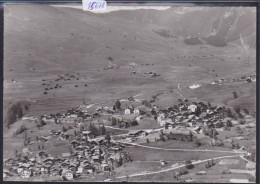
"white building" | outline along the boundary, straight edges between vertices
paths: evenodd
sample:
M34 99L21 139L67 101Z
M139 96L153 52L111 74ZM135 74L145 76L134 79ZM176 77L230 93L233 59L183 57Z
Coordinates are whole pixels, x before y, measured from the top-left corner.
M30 178L31 174L31 171L28 169L24 169L21 173L21 177L24 178Z
M65 174L66 179L69 180L73 180L73 173L69 171L68 170Z
M135 118L137 122L140 122L141 118L141 116L138 116Z
M81 166L79 166L77 170L77 173L80 174L83 172L83 167Z
M126 114L131 114L131 112L129 108L125 109L125 114L128 115Z
M192 104L188 106L188 110L192 112L196 112L197 108L197 106L193 104Z
M138 108L136 108L135 107L134 112L135 115L139 115L140 112Z
M160 126L165 126L166 122L167 121L162 120L161 122L160 120Z

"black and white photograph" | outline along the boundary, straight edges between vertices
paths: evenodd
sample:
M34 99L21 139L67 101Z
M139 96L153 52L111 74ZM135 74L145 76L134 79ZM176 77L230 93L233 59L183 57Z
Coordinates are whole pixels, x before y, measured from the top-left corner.
M108 4L105 11L83 11L82 4L12 4L4 5L3 120L3 181L43 182L124 182L219 183L256 183L256 115L256 42L257 12L255 6L207 6L192 4L119 4Z

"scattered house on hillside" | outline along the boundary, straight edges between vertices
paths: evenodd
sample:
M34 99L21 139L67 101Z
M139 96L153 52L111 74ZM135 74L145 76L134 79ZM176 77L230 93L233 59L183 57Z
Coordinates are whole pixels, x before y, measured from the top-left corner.
M50 130L51 135L54 136L58 136L61 132L60 131Z
M68 170L64 173L63 177L64 175L66 179L70 181L74 179L74 177L73 173L69 170Z
M160 164L163 166L164 166L168 163L164 160L160 160Z
M4 169L3 172L3 178L11 177L13 175L6 169Z
M188 106L188 110L193 113L196 112L197 108L198 107L194 104L192 104Z
M38 155L40 159L44 159L48 157L48 154L43 151L42 151L38 153Z
M26 178L26 179L30 178L32 173L30 172L32 171L26 168L25 168L20 172L22 173L20 173L22 178Z
M5 162L6 167L7 166L10 166L18 162L16 160L12 158L8 158Z
M202 134L202 128L198 126L196 126L193 128L193 132L198 134Z
M171 124L167 123L165 125L165 129L173 129L175 127Z
M71 155L72 154L68 152L66 153L62 153L62 157L67 158L65 157L70 157Z
M160 126L165 126L166 122L167 121L164 120L160 121Z
M147 136L149 134L147 132L142 130L137 130L139 131L136 131L129 133L129 136L138 137L139 138L143 138Z
M85 170L88 174L92 174L94 171L94 167L91 165L87 165L85 166L84 167L84 172Z
M79 144L79 142L75 140L74 139L71 143L72 147L75 149Z
M79 166L77 169L76 173L78 174L82 174L84 169L84 167L83 166Z
M139 115L140 112L138 108L136 108L135 107L134 112L135 115Z
M126 115L131 114L131 111L128 107L126 110L125 108L125 113Z
M142 117L143 116L138 116L135 118L138 123L141 121Z
M208 173L205 171L199 171L195 174L198 175L206 175Z
M85 138L90 139L92 139L96 136L92 133L94 132L88 131L82 131L82 138L83 138L87 139Z
M61 136L61 140L67 140L69 137L70 136L66 133L62 133Z

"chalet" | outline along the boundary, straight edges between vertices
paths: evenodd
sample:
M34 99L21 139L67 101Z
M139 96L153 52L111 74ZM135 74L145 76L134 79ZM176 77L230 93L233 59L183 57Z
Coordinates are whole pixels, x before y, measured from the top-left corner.
M64 162L60 165L62 169L67 169L69 167L69 163L65 162Z
M128 107L126 110L125 108L125 113L126 115L131 114L131 111Z
M164 160L160 160L160 164L163 166L167 164L168 163Z
M17 172L18 174L22 174L21 173L26 167L21 165L19 167L18 165Z
M62 171L61 168L58 167L58 166L54 166L50 168L50 175L53 176L60 176Z
M64 158L69 157L71 156L71 153L68 152L66 153L62 153L62 157L66 157Z
M126 128L130 127L130 122L124 120L120 122L119 125L120 129L122 127Z
M26 179L30 178L32 173L30 172L32 171L26 168L25 169L24 168L20 174L22 175L19 175L23 178L27 178Z
M87 173L92 174L94 171L94 167L90 165L86 165L85 167L84 165L84 169Z
M138 108L135 108L133 112L135 115L139 115L140 112Z
M66 133L62 133L61 136L61 140L67 140L69 137L70 136Z
M77 166L73 164L69 166L68 169L70 171L74 173L75 171L76 173L77 167Z
M167 121L163 120L160 122L160 126L165 126L166 122Z
M5 162L6 167L7 166L10 166L17 163L17 160L16 160L12 158L8 158Z
M64 173L63 177L64 175L66 179L70 181L74 179L74 175L73 172L72 172L68 170L65 172Z
M171 124L167 123L166 125L165 123L165 129L173 129L174 126Z
M198 133L196 134L201 134L202 132L202 128L198 126L197 126L193 128L193 132Z
M142 118L142 116L138 116L135 118L137 122L140 122Z
M11 177L12 175L9 170L5 169L3 169L3 178Z
M40 170L41 172L41 174L47 174L45 175L49 174L49 167L43 166L42 166Z
M79 142L75 140L74 139L71 143L72 147L75 148L79 145Z
M40 168L38 167L33 167L31 168L32 176L40 176L41 174Z
M107 163L102 163L101 166L101 170L104 171L110 171L110 169Z
M197 105L193 104L192 104L188 106L188 110L193 113L196 112L197 108Z
M78 174L82 174L84 169L84 167L83 166L79 166L77 169L76 173Z
M142 138L146 137L148 134L146 131L140 130L135 132L129 133L130 136Z
M46 159L42 161L45 165L52 165L54 163L55 159L54 157L50 157L46 158Z
M85 138L91 139L95 137L93 133L90 131L82 131L82 136Z
M100 156L98 155L92 155L91 158L93 162L100 162Z
M58 132L54 130L50 130L51 135L53 136L57 136L62 132Z
M38 153L38 157L41 159L44 159L48 157L48 154L42 151Z

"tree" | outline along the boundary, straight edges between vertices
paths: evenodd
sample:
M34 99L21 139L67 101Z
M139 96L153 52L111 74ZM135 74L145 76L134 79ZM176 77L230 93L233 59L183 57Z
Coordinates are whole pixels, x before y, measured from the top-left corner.
M191 131L189 131L190 142L191 141L193 140L193 135Z
M238 98L236 91L233 91L233 96L235 99Z
M112 117L112 126L115 126L117 123L116 118Z
M226 117L230 117L233 118L233 115L230 108L227 108L225 112L226 116Z
M205 127L203 125L202 132L204 135L208 135L208 134Z
M201 144L198 139L199 138L195 138L194 140L194 144L198 147L202 145Z
M240 114L241 109L239 108L241 107L235 106L234 109L237 114Z
M135 126L139 124L138 123L136 120L132 120L134 121L131 121L130 125L131 123L131 126Z
M231 121L229 119L226 123L227 128L228 127L232 127L233 126Z
M22 125L17 129L16 134L16 135L19 134L23 133L26 129L27 131L27 127L24 125Z
M188 169L193 169L194 167L194 166L191 161L192 160L187 160L185 163L185 167Z
M213 129L213 138L216 139L218 137L215 137L219 134L218 133L216 129Z
M19 156L18 155L18 150L15 150L14 153L15 157Z
M81 133L84 129L84 128L83 124L80 124L80 127L79 128Z
M104 125L104 124L100 127L99 128L100 135L105 135L106 133L106 129Z
M67 128L63 126L62 129L63 132L66 132L67 130Z
M210 109L212 107L210 102L208 100L208 108Z
M249 110L246 108L244 108L244 112L247 114L249 114Z
M195 113L196 116L199 116L201 113L201 109L198 105Z
M121 102L118 100L116 100L115 105L116 109L119 109L117 110L121 109Z
M109 144L111 140L111 137L109 133L107 131L105 138L108 142Z
M89 131L90 131L96 136L100 135L99 134L99 131L97 127L92 123L90 123L89 127Z

